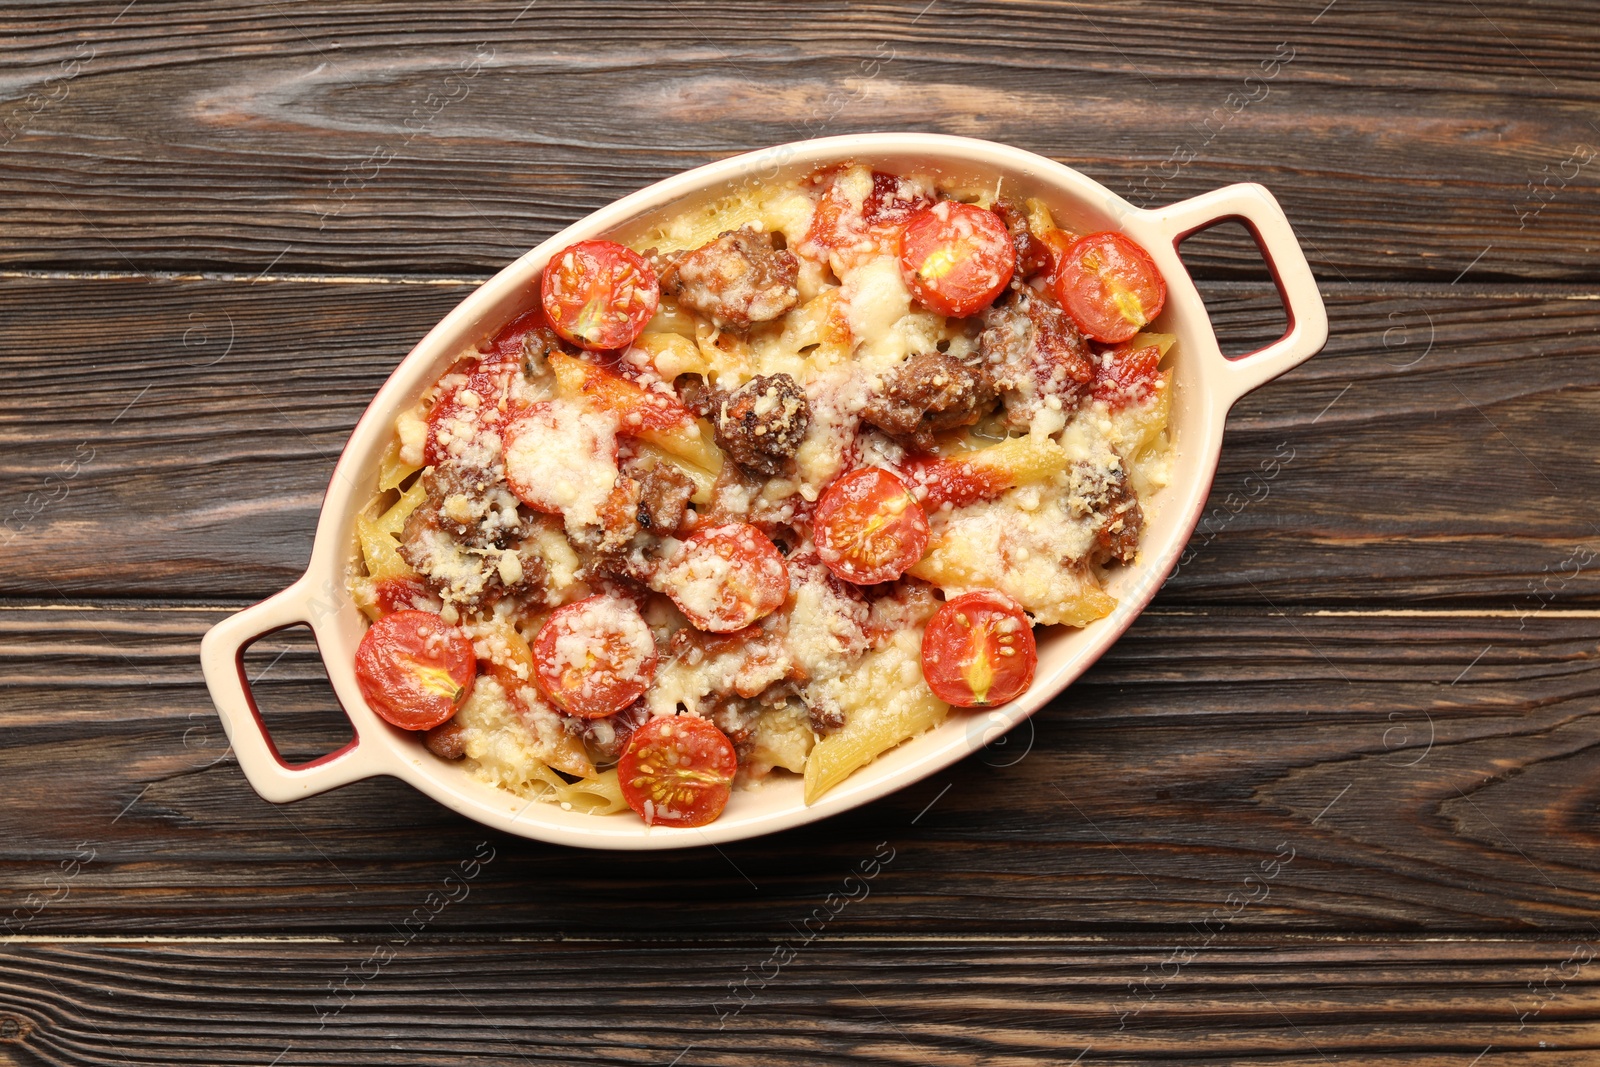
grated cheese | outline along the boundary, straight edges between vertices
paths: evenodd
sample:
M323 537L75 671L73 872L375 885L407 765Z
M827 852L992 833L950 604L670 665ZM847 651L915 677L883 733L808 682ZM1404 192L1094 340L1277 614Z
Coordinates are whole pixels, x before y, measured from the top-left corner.
M569 530L598 525L601 511L619 476L615 460L618 424L616 416L595 412L558 398L523 415L509 428L510 442L505 454L507 476L527 493L538 496L542 507L562 514Z
M626 236L638 251L655 250L659 270L680 269L711 294L707 302L668 298L630 349L608 359L648 393L676 401L679 376L694 375L724 394L757 376L787 374L805 395L806 428L790 463L769 477L740 474L707 423L660 432L642 410L607 411L602 395L563 393L549 365L534 354L501 382L462 361L441 378L430 399L396 417L396 443L384 460L387 498L432 455L444 455L451 478L426 469L404 498L427 491L428 521L468 528L472 537L399 518L382 530L442 601L441 618L467 629L479 657L504 669L480 680L459 716L470 773L509 790L585 811L617 806L615 775L587 771L572 784L549 768L584 765L580 735L591 749L620 744L624 722L597 721L579 730L533 686L524 639L539 632L551 608L575 604L578 614L545 654L592 685L596 635L604 635L607 662L648 684L638 715L704 715L737 739L742 784L782 772L807 773L817 754L837 749L828 731L879 740L855 764L937 722L945 711L920 676L920 633L942 596L992 588L1012 595L1042 624L1084 625L1115 605L1101 587L1104 532L1128 513L1110 510L1108 479L1143 502L1170 479L1169 382L1115 411L1051 372L1015 367L1016 355L988 376L1006 402L978 425L931 435L937 454L949 457L1025 432L1051 458L988 500L927 505L934 481L914 485L931 524L928 553L893 590L852 588L826 570L810 532L812 506L841 474L860 466L903 469L931 437L897 439L862 421L866 411L879 423L885 391L908 388L894 371L910 357L935 352L971 364L980 354L978 319L949 319L919 305L905 279L894 221L886 222L870 167L854 165L807 178L739 183L705 201L635 226ZM746 226L757 230L769 255L786 246L796 257L799 304L782 313L730 257L702 256L692 269L675 257ZM783 542L786 564L759 553L766 575L715 551L689 552L675 535L743 521ZM694 504L674 531L630 525L650 469L680 471ZM754 587L787 572L784 605L733 635L698 633ZM797 418L800 401L773 388L749 402L759 437L779 410ZM935 193L932 181L914 176L889 189L891 206ZM949 187L936 207L960 238L976 235L971 219L952 210ZM712 323L697 311L750 306L751 323ZM987 208L999 191L973 186L961 198ZM406 563L384 563L386 578L411 574ZM650 806L647 822L675 814ZM1036 277L1027 291L1049 301Z

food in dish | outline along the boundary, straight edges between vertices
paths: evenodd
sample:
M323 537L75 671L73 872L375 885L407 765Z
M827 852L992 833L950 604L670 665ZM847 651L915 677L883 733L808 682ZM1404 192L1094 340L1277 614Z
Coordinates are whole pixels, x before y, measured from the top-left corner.
M558 251L545 268L526 310L461 356L397 424L370 507L359 517L351 591L373 623L357 651L357 677L373 710L482 779L519 794L602 815L631 808L650 825L699 826L717 818L733 790L782 774L804 774L808 803L885 751L943 721L952 707L994 707L1027 691L1036 661L1034 625L1086 626L1112 610L1103 572L1136 559L1144 504L1167 480L1170 337L1145 331L1165 303L1165 284L1149 256L1122 233L1070 234L1039 201L1014 202L1004 191L845 164L739 192Z

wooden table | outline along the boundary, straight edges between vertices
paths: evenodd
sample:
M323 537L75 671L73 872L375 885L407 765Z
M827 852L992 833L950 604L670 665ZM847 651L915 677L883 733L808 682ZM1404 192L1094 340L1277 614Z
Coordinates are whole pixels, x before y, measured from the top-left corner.
M0 42L0 351L4 351L0 637L0 1064L1044 1064L1120 1063L1600 1064L1600 666L1600 469L1595 462L1600 401L1600 10L1503 2L1057 3L751 3L109 3L12 4ZM285 808L260 801L232 761L200 677L196 645L206 627L299 574L332 462L371 393L422 333L479 282L555 229L630 190L722 155L812 134L919 128L988 137L1063 159L1144 206L1258 179L1283 201L1319 276L1334 325L1326 353L1239 405L1195 552L1128 636L1028 729L895 797L816 826L722 849L648 855L585 854L489 833L389 779L365 782ZM288 635L258 644L251 661L274 733L292 756L327 752L350 734L306 642ZM1277 336L1281 314L1248 241L1218 229L1184 246L1230 348ZM863 897L838 906L844 878L871 856L892 854Z

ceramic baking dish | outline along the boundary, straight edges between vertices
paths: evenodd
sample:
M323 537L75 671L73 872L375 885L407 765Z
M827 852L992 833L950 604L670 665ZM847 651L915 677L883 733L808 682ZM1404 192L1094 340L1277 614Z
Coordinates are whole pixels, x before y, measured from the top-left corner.
M1282 210L1267 190L1255 184L1231 185L1161 209L1137 209L1089 178L1054 161L1002 144L940 135L895 133L819 138L740 155L671 177L609 205L566 228L501 271L457 306L402 361L360 418L337 464L324 500L307 574L284 591L217 624L202 641L203 671L241 767L254 789L271 802L289 802L375 775L393 775L469 818L506 832L565 845L613 849L658 849L721 843L793 827L865 804L947 767L1036 712L1085 671L1123 633L1162 585L1199 519L1218 463L1226 414L1238 398L1314 355L1327 339L1326 314L1314 279ZM954 709L945 724L892 750L807 807L798 776L735 794L722 817L705 828L648 827L631 812L599 817L523 799L475 780L461 767L432 756L415 736L384 723L362 700L353 670L355 650L368 622L345 590L355 553L353 520L373 495L378 466L400 411L414 404L464 347L493 332L536 299L535 284L548 256L578 240L632 231L644 217L724 195L744 183L777 181L845 160L951 178L1005 181L1008 194L1042 198L1067 230L1121 230L1149 251L1168 283L1168 303L1152 329L1175 335L1172 481L1147 503L1147 522L1136 565L1116 570L1107 590L1120 602L1112 614L1080 630L1041 628L1036 681L1026 695L989 712ZM263 634L308 623L356 738L340 750L298 766L282 760L256 708L241 664L244 650ZM1282 339L1233 360L1222 355L1204 306L1175 249L1185 236L1224 220L1241 220L1253 233L1280 292L1290 324Z

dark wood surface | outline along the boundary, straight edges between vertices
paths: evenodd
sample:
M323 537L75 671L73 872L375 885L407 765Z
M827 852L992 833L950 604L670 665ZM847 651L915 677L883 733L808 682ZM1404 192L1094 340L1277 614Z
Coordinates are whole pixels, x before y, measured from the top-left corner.
M0 925L0 1064L1085 1064L1119 1062L1591 1065L1600 1053L1600 215L1600 8L1502 3L813 3L210 4L13 4L0 23ZM1084 679L1013 736L910 790L820 825L718 849L645 856L579 853L488 833L390 779L365 782L285 808L261 802L237 771L199 676L197 640L209 625L299 574L329 470L367 398L427 328L499 266L589 209L687 166L804 135L919 128L991 137L1059 158L1145 205L1246 179L1274 189L1303 239L1333 320L1327 352L1239 404L1195 551L1142 619ZM264 711L287 752L320 754L348 736L308 642L290 630L251 653ZM1220 230L1184 246L1223 337L1235 351L1272 336L1281 317L1248 243ZM846 874L893 850L865 897L830 912ZM1264 494L1245 478L1289 454ZM444 901L445 877L469 869L464 895Z

